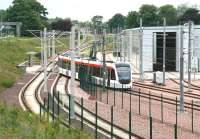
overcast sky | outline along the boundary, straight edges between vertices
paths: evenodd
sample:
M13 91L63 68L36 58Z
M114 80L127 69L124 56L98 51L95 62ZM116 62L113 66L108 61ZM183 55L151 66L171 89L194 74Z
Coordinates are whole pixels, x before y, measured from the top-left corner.
M64 18L69 17L72 19L77 19L81 21L84 21L89 20L95 15L102 15L104 18L104 20L107 20L111 18L114 14L118 13L122 13L123 15L127 15L129 11L137 10L135 11L137 11L142 4L153 4L157 6L159 6L167 4L171 4L175 6L185 3L189 4L190 5L195 5L200 4L200 0L37 0L40 2L47 8L49 13L48 17L52 18L55 17L60 17ZM13 0L0 0L0 9L5 9L9 7Z

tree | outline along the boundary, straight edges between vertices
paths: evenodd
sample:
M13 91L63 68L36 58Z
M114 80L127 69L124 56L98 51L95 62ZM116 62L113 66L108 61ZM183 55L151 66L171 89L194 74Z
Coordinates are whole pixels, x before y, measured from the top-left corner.
M139 13L135 11L130 11L132 12L129 12L126 18L125 22L126 28L134 28L139 26L139 20L140 16L139 18Z
M158 10L156 6L152 5L145 4L141 6L139 12L140 16L143 20L143 26L153 26L158 25L158 18L159 20L157 13Z
M5 10L0 10L0 21L4 21L5 20L6 12Z
M110 30L117 29L119 27L124 27L125 25L125 16L121 15L123 14L118 13L114 15L108 22L108 26Z
M189 5L185 4L182 4L178 6L177 9L177 16L180 17L185 13L186 10L187 12L187 9L191 8L187 6Z
M168 4L168 5L161 6L158 11L158 15L160 20L160 25L162 25L163 21L162 19L165 17L166 19L166 24L169 25L176 25L177 23L177 11L175 7L171 5Z
M55 30L66 31L70 31L72 26L72 22L71 19L67 18L67 19L56 18L50 25L51 27L51 29Z
M98 28L102 26L102 24L103 16L95 15L97 16L95 16L91 19L93 27L96 28Z
M32 30L36 30L41 29L46 26L48 25L46 16L48 13L47 14L47 9L42 5L38 2L35 0L14 0L12 4L13 5L9 7L6 12L6 17L8 21L15 22L21 22L23 23L22 28L22 35L28 35L28 33L26 30L30 29Z
M180 20L183 24L183 22L187 22L191 20L191 22L192 20L194 24L199 24L200 22L200 14L198 9L193 8L189 8L189 10L188 8L180 18Z

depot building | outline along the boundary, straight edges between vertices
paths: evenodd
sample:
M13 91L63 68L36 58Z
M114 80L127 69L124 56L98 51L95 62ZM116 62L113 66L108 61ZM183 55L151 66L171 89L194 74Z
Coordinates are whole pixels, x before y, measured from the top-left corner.
M138 28L123 30L122 34L124 35L123 45L122 52L127 58L135 68L140 68L140 54L142 55L143 71L162 71L163 65L163 37L164 27L143 27L142 29ZM191 70L195 72L200 71L200 25L192 25L190 34L191 36L191 47L189 47L189 28L188 24L183 26L165 26L166 38L166 50L165 55L166 53L166 71L179 71L180 59L180 45L183 44L184 60L184 69L186 73L188 66L188 49L191 48ZM183 33L181 38L181 32Z

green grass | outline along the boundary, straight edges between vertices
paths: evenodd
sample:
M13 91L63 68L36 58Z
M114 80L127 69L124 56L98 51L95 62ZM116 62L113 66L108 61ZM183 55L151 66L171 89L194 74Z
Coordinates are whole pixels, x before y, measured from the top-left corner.
M22 73L16 66L22 62L23 62L28 59L28 57L26 53L32 51L36 52L40 52L40 46L41 44L39 39L33 38L25 38L9 37L11 38L1 39L0 40L0 93L4 90L9 87L20 77ZM58 51L62 51L67 49L69 39L64 38L60 38L59 42L60 41L67 46L60 45L60 43L56 42L56 45L60 46L56 48L57 50ZM32 59L37 60L39 59L35 57Z
M36 115L26 112L25 112L18 108L13 108L0 104L0 138L3 139L91 139L92 137L78 130L72 129L67 128L63 127L57 122L55 124L51 123L49 123L46 121L39 121L39 117Z
M5 79L7 80L3 80L1 85L6 88L7 88L11 87L14 83L14 81L13 80Z
M10 87L10 84L12 84L20 77L21 73L19 69L17 69L16 65L26 60L27 57L26 52L31 51L39 51L37 47L38 47L40 43L37 39L29 38L15 38L11 37L13 38L0 39L0 92L2 92L5 88Z
M92 138L92 137L78 130L66 128L62 127L58 122L54 124L53 123L49 123L45 121L39 122L39 119L37 115L25 112L18 108L12 108L0 103L0 139L58 139L88 139ZM21 78L22 71L16 67L18 64L27 60L27 52L33 51L38 52L40 51L40 40L33 38L19 38L11 37L13 38L0 39L0 93L7 88L11 87L17 79ZM57 52L66 50L69 46L69 39L63 38L58 39L62 43L56 42L57 48ZM34 57L35 60L38 60L38 58Z

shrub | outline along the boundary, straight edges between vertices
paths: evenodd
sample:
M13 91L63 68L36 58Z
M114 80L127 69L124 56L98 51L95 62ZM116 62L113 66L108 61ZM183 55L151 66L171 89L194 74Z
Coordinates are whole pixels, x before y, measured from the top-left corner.
M2 84L2 86L6 88L10 88L14 83L14 81L9 79L4 79L6 80L3 80L1 84Z

